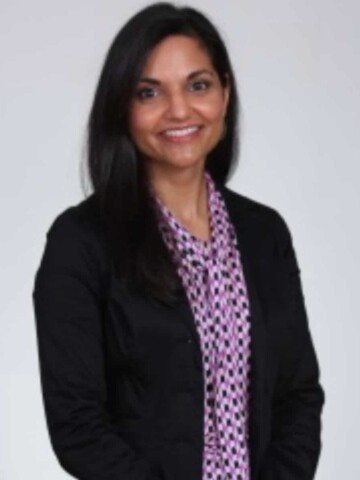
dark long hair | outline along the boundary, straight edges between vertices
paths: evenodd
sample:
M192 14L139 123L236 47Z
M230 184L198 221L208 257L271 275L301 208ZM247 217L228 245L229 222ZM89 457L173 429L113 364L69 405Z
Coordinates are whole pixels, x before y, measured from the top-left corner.
M141 156L130 138L128 127L128 114L130 102L147 58L155 46L168 35L180 34L199 39L206 49L223 86L229 81L230 96L225 120L227 127L225 136L207 156L205 167L217 184L224 185L229 179L236 167L238 155L238 143L237 124L239 103L233 71L225 45L214 25L200 12L192 8L175 6L170 3L159 2L146 7L131 18L116 35L108 51L99 79L88 121L87 138L87 166L96 205L99 211L111 249L117 274L131 290L140 291L167 303L183 298L184 292L169 253L159 231L149 192L145 169Z

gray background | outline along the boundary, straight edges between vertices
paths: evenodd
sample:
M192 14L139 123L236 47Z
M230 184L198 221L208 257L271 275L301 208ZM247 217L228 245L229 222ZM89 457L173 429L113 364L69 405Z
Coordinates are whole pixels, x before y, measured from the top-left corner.
M243 108L241 165L229 185L235 190L278 209L290 225L300 265L310 324L321 366L321 379L326 392L323 435L324 445L317 476L318 480L358 480L360 472L356 443L359 426L359 350L358 346L359 190L359 123L360 117L359 18L360 8L358 0L220 0L193 1L192 5L204 10L218 25L228 45L237 75ZM0 385L0 479L5 480L61 480L69 477L58 465L49 443L42 404L31 295L34 275L44 246L46 230L57 214L84 198L79 178L85 124L103 59L113 37L125 20L145 3L141 1L81 0L44 1L2 0L0 6L0 92L1 224L1 293Z

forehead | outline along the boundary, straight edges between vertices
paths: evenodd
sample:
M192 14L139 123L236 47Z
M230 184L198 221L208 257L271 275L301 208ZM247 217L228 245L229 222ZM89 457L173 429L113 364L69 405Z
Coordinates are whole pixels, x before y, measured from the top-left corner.
M206 49L199 40L194 38L183 35L172 35L163 40L152 50L144 67L142 72L142 76L150 76L158 78L176 74L177 76L186 75L195 70L203 69L214 70L211 59Z

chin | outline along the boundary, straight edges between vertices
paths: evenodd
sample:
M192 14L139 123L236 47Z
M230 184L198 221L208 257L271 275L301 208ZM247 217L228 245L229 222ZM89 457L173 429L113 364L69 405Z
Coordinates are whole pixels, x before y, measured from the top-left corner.
M165 156L166 155L158 155L152 154L151 156L147 153L146 160L152 167L157 168L175 168L173 169L195 168L201 166L205 164L204 158L206 158L206 154L200 155L173 155L169 154Z
M198 165L203 165L203 161L198 159L185 159L183 158L176 161L176 159L172 159L171 161L165 162L170 166L168 167L172 166L175 168L194 168L200 166Z

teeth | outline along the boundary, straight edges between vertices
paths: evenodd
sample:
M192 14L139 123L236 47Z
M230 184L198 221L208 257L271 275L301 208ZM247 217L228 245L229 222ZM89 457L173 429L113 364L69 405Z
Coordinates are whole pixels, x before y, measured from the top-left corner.
M178 137L188 135L198 130L200 128L198 127L189 127L187 128L170 130L166 130L165 133L167 135L172 136L176 136Z

